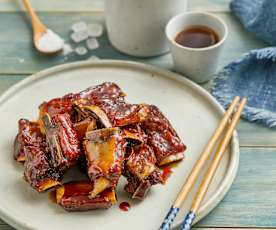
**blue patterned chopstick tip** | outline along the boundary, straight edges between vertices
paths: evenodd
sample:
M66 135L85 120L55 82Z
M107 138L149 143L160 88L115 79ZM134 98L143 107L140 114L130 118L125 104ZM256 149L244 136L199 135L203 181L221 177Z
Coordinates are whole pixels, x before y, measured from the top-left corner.
M158 229L161 230L169 230L171 225L173 222L176 216L179 211L179 208L174 207L172 206L166 216L160 228Z
M181 225L180 229L183 230L190 230L192 226L192 224L196 216L196 214L194 212L190 211L186 216L182 224Z

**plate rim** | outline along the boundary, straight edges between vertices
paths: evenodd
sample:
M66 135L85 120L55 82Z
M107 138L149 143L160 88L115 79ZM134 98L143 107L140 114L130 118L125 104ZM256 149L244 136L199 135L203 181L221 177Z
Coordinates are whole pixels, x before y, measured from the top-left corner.
M202 96L210 103L220 111L218 112L222 114L226 111L209 92L186 77L168 70L142 63L132 61L112 60L106 59L104 60L93 60L79 61L71 63L68 63L51 67L33 74L20 81L12 86L0 96L0 107L4 104L9 97L16 93L18 89L24 88L26 86L58 72L66 71L77 68L90 68L103 66L126 67L141 70L151 73L155 73L176 81L177 81L200 94ZM196 223L212 211L220 202L225 196L229 190L236 176L238 169L240 153L238 135L236 129L231 142L231 152L228 169L219 188L199 210L196 219L194 223ZM26 223L6 214L0 204L0 217L7 223L17 229L28 230L33 230L35 228ZM174 222L172 228L178 227L182 222Z

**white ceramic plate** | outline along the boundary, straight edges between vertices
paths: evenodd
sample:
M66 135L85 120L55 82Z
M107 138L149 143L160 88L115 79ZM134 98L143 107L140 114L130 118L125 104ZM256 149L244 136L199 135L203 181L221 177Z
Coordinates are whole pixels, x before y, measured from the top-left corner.
M0 100L1 127L0 138L0 216L9 224L19 229L62 230L90 229L97 230L111 229L154 230L158 228L172 203L185 179L195 163L203 147L216 127L223 114L223 109L205 90L183 77L170 72L149 66L130 62L107 61L83 62L64 65L40 72L14 86L3 95ZM127 100L134 103L148 102L157 105L169 119L188 148L185 160L177 167L165 186L159 185L152 188L146 199L142 202L132 201L123 191L124 179L120 183L118 189L118 204L122 201L128 201L131 205L130 212L122 212L117 205L107 210L68 213L56 204L50 202L47 194L39 194L31 188L22 178L23 167L14 161L12 155L14 138L17 132L17 121L21 118L37 119L38 105L43 101L72 92L76 92L105 81L112 81L118 84L127 94ZM230 147L219 168L199 213L198 220L207 215L222 199L230 187L236 174L239 158L239 151L236 133ZM179 225L190 204L195 191L192 191L173 226Z

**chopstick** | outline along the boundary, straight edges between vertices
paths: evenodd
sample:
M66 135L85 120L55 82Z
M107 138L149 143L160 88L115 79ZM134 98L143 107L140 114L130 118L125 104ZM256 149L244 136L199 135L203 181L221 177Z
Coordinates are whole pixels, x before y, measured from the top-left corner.
M225 113L219 125L211 137L204 149L199 159L193 168L185 183L179 193L174 203L171 207L164 220L159 230L169 230L171 225L180 209L180 208L184 201L186 197L194 185L197 179L202 168L206 162L213 151L216 144L219 139L225 128L228 124L233 112L235 109L240 99L238 96L233 99L228 109ZM226 148L232 136L234 130L237 124L240 117L242 111L246 102L246 99L243 99L236 113L233 118L228 130L223 139L226 139L228 141L223 141L224 144L219 146L222 150ZM190 227L195 217L195 212L191 212L187 215L186 222L181 226L185 226L191 222ZM202 200L198 203L194 202L195 206L194 209L198 208ZM206 192L201 194L200 199L204 199L203 198ZM212 180L212 176L205 182L209 182L209 179ZM212 171L213 175L216 170ZM219 164L219 161L216 163ZM223 155L225 149L222 154Z
M220 163L223 156L232 137L234 131L240 118L242 112L245 106L247 99L243 98L235 114L234 114L230 124L229 125L225 134L219 145L212 161L198 190L189 213L186 216L180 228L182 230L188 230L191 228L194 218L195 220L196 214L205 196L211 182Z

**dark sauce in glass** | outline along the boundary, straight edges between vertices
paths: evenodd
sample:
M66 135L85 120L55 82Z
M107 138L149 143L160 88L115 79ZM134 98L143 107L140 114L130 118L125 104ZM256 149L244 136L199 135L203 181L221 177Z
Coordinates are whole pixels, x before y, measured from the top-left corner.
M178 33L176 37L175 38L176 43L177 43L182 46L193 48L203 48L208 47L214 45L219 42L219 37L217 33L209 27L203 26L197 25L199 26L193 26L189 27Z

